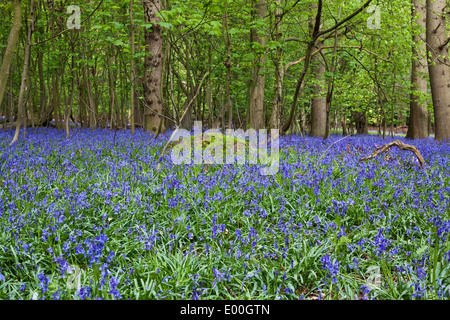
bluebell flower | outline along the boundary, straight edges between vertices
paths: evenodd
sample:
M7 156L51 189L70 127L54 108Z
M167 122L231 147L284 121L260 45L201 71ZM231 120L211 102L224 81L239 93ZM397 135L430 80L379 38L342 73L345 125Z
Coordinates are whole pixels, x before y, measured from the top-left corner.
M339 265L338 261L332 262L328 254L323 257L320 260L323 264L322 268L328 271L327 278L331 278L332 282L333 283L337 283L338 281L337 277L339 276Z
M112 294L116 300L122 298L118 290L117 289L118 283L119 285L119 280L114 277L112 277L110 281L110 289L109 294Z
M84 300L91 297L92 288L90 287L81 287L77 292L81 300Z
M53 300L60 300L61 296L61 293L59 289L58 292L57 290L54 294L53 292Z
M46 276L43 273L39 273L38 276L39 282L40 280L39 287L41 287L42 292L43 296L48 290L48 287L50 279L50 278Z

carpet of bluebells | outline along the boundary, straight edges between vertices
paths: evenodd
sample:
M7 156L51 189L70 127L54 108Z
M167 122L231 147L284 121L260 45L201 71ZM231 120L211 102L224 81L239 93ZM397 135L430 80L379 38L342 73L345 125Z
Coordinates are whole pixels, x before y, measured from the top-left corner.
M0 130L0 299L360 299L448 299L450 292L450 144L436 142L431 139L404 142L417 146L426 161L426 166L420 169L412 153L394 148L370 161L360 162L360 158L393 139L381 139L376 136L332 137L326 140L295 135L280 138L280 171L272 176L261 176L258 165L173 165L168 151L158 171L159 156L171 132L165 133L156 138L140 130L133 136L128 131L90 130L75 130L69 139L55 129L29 129L26 137L9 147L13 132Z

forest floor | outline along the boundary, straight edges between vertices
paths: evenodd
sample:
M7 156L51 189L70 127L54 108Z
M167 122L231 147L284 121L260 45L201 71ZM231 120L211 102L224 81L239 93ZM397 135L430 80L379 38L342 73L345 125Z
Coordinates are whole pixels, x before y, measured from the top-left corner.
M139 129L133 137L129 131L76 130L68 140L62 132L49 128L28 131L15 145L9 146L14 131L0 131L0 299L323 299L448 299L450 292L450 145L429 139L413 141L396 138L418 147L427 164L420 169L412 153L394 148L368 162L359 161L393 138L381 139L374 135L346 137L333 136L326 140L294 135L281 138L279 171L274 175L262 176L259 171L260 165L174 165L168 151L158 171L159 155L171 132L160 135L157 139Z

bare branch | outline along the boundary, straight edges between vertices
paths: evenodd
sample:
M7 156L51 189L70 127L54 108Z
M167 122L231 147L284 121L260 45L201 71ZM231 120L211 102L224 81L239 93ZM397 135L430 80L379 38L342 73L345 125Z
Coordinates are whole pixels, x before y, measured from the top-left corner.
M328 33L334 30L345 23L350 20L357 15L367 7L372 1L373 0L368 0L364 5L350 15L345 18L338 23L336 24L332 27L328 29L321 31L318 33L318 37L320 37L320 36Z

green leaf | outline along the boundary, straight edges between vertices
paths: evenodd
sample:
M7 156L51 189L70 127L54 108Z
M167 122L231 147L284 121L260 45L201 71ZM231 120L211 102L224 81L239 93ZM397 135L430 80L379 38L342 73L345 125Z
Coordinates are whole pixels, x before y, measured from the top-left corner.
M174 27L173 24L165 22L161 22L158 24L164 28L170 29Z

